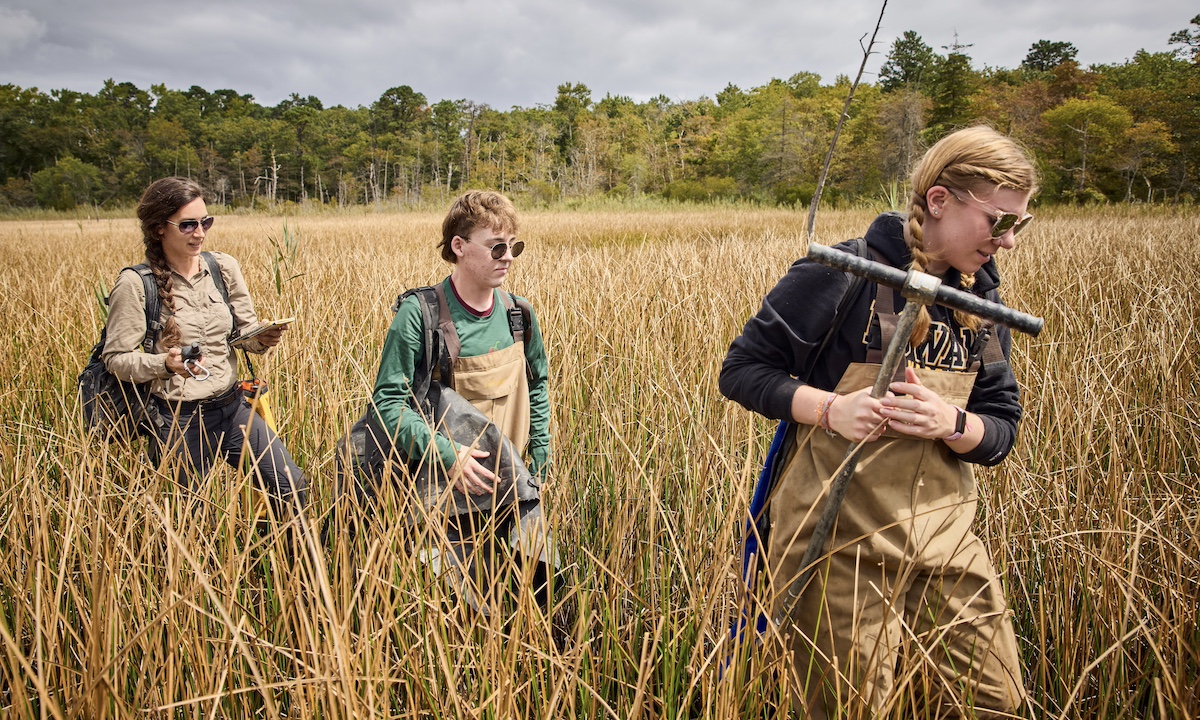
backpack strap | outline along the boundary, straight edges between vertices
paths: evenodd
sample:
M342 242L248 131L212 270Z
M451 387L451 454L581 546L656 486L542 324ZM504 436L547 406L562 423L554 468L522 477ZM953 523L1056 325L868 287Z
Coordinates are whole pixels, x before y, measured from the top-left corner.
M971 370L978 371L981 362L983 366L983 375L988 375L998 367L1005 365L1006 363L1000 343L996 337L995 323L988 321L983 324L979 331L975 342L970 352L972 361Z
M511 293L502 293L509 324L509 328L515 343L525 343L528 333L532 333L532 306L526 300ZM528 380L533 381L533 371L526 360L526 375Z
M865 278L856 274L851 276L851 281L836 310L830 329L826 334L813 358L818 358L826 349L843 324L849 307L857 298L865 284ZM856 255L867 259L873 259L873 255L870 251L864 238L856 238L854 247Z
M879 320L881 344L879 349L868 349L867 362L881 363L883 354L890 345L897 327L898 317L894 309L894 290L881 284L877 286L877 294L875 308ZM986 322L978 332L975 341L969 351L970 361L966 373L978 373L981 361L986 374L999 364L1006 363L999 343L995 341L995 332L994 323ZM903 363L897 370L896 381L902 382L904 378Z
M506 311L510 331L515 342L526 343L527 334L532 328L530 317L532 312L532 307L527 301L507 292L502 294L502 298Z
M423 366L417 370L417 376L413 382L414 397L424 398L427 394L432 381L436 380L453 388L454 376L454 366L461 353L461 341L451 315L443 283L407 290L398 297L392 309L395 313L405 299L415 295L419 301L424 332L424 349ZM525 342L531 327L532 307L528 302L510 293L500 293L514 342ZM527 364L527 375L532 372Z
M121 270L134 270L141 278L143 285L145 297L145 304L146 332L143 342L143 353L152 353L155 341L163 326L160 316L161 308L161 302L158 292L157 280L148 264L143 263Z
M142 263L137 265L124 267L118 274L118 278L127 270L131 270L137 273L142 280L145 299L145 304L144 308L146 329L142 344L143 353L151 354L158 335L162 329L163 324L160 318L161 301L158 295L157 280L148 264ZM89 362L100 361L107 338L107 325L102 329L100 339L89 358ZM107 306L111 302L111 294L103 300Z
M419 403L427 399L434 372L440 373L439 361L446 353L442 352L441 332L439 328L440 315L435 290L431 287L423 287L407 291L398 298L396 308L408 297L413 296L417 297L422 320L423 336L423 350L422 365L415 370L412 386L413 402Z
M453 388L453 372L454 366L461 353L461 342L450 311L443 283L439 283L433 287L437 305L437 327L440 337L440 349L444 351L440 355L437 365L441 382L449 387Z
M417 298L422 328L422 357L414 371L414 376L411 381L412 397L415 404L426 402L433 382L452 383L453 360L457 359L457 349L453 358L445 340L442 319L449 316L448 310L443 314L437 289L431 285L406 290L398 296L392 307L393 314L399 311L401 305L410 297ZM458 336L451 323L452 340L457 344Z
M879 320L880 332L880 348L868 348L867 355L867 362L871 363L882 364L884 353L890 347L898 325L899 316L895 312L894 292L892 288L881 284L877 284L876 292L875 313ZM905 381L905 362L900 362L892 381L901 382Z
M231 331L229 339L231 343L240 335L240 331L237 325L237 319L230 301L228 290L223 277L220 266L211 252L203 251L201 256L207 265L210 275L215 286L221 295L230 312L231 320Z

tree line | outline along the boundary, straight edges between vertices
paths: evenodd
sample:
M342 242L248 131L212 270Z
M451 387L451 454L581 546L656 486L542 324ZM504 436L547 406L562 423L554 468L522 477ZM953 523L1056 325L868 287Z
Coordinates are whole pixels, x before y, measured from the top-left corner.
M466 188L490 187L534 203L603 196L626 198L651 195L684 201L739 199L776 204L808 203L849 86L846 76L824 85L814 73L801 72L746 90L730 84L712 96L678 102L661 95L644 102L613 94L597 100L583 83L562 83L553 104L504 111L468 100L430 100L406 84L389 89L368 107L325 107L317 97L294 95L270 108L235 90L173 89L108 80L96 94L0 85L0 208L128 205L152 179L171 174L191 176L209 189L214 203L234 207L313 203L341 206L382 203L410 206L445 198ZM1123 63L1082 67L1070 42L1040 40L1016 68L975 67L967 46L955 42L937 52L912 30L893 42L875 83L859 86L823 196L838 204L885 197L895 204L911 163L925 146L956 127L985 121L1031 148L1043 174L1042 202L1196 202L1200 175L1200 19L1198 14L1158 52L1142 50Z

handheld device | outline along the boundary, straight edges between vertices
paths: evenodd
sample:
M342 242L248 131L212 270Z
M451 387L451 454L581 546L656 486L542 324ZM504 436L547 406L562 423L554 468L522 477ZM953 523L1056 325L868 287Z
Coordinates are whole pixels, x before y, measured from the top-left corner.
M204 381L209 378L210 372L198 362L202 357L202 353L199 342L194 342L181 349L181 357L186 371L193 378L199 381Z

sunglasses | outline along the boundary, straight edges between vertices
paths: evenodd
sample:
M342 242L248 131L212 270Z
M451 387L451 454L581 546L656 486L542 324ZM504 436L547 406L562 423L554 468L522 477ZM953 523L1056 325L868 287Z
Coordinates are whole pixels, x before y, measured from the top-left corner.
M461 236L457 236L463 241L489 248L492 259L500 260L509 251L510 245L505 242L500 242L490 247ZM525 246L524 242L518 240L511 245L511 252L514 259L521 255Z
M190 219L181 221L177 223L167 220L166 222L177 227L182 234L194 234L201 226L206 232L211 228L215 219L213 216L207 216L200 220Z
M994 220L990 232L991 238L1000 238L1011 229L1015 236L1024 230L1032 221L1034 216L1026 212L1023 216L996 208L978 199L968 189L967 194L986 212L994 216ZM967 203L956 191L950 189L951 194L961 202Z

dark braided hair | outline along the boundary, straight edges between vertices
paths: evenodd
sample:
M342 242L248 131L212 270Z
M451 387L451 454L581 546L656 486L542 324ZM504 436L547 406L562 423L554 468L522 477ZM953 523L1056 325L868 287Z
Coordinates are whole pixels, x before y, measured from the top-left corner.
M163 315L166 319L163 327L161 339L163 347L172 348L181 346L181 334L175 318L175 304L171 271L164 252L160 232L167 224L167 220L185 205L203 196L203 189L191 179L180 177L165 177L154 182L146 188L137 207L137 213L143 235L145 258L155 277Z

